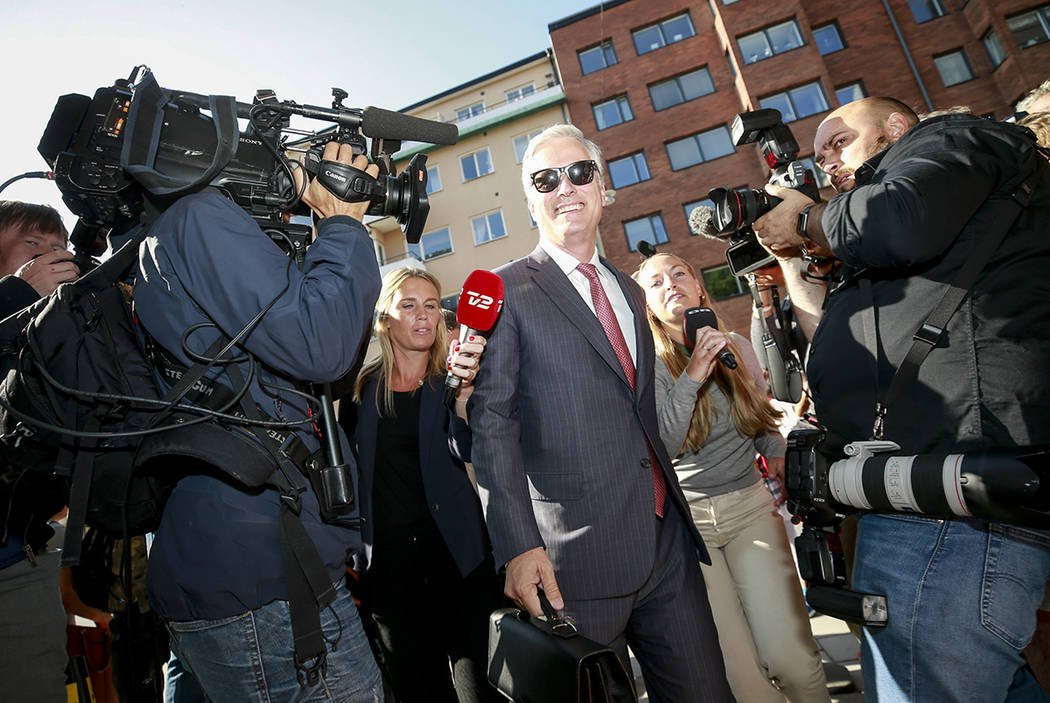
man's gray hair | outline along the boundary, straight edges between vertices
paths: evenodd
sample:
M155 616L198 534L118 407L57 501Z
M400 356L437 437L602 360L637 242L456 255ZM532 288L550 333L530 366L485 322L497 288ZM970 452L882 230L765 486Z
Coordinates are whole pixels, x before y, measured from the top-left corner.
M1032 103L1038 99L1050 93L1050 78L1025 95L1015 106L1015 111L1020 112L1027 112Z
M582 131L573 125L567 124L556 124L547 128L530 140L522 158L522 182L523 188L527 194L531 185L530 173L526 171L526 163L538 149L546 143L555 139L568 138L574 139L584 147L591 160L595 161L598 166L598 176L603 190L606 183L604 163L600 147L583 135Z

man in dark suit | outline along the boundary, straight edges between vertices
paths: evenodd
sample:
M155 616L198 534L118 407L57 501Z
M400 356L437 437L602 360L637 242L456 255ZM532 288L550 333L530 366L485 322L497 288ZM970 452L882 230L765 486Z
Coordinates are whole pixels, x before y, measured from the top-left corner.
M605 201L601 151L571 125L555 125L532 139L523 159L523 182L531 214L540 230L540 244L529 256L497 269L505 284L504 309L487 346L468 413L474 433L473 457L497 565L506 565L506 594L534 615L541 613L536 588L542 588L554 607L575 618L582 634L615 649L626 665L628 644L641 664L651 701L732 701L698 560L708 558L658 434L653 383L655 355L641 288L596 253L597 228Z

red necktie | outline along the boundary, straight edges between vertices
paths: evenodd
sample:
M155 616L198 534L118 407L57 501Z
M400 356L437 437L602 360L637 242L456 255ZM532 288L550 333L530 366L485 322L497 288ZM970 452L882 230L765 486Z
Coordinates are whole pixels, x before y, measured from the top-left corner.
M622 367L632 390L635 388L635 367L621 329L610 302L599 279L596 267L589 263L580 263L576 268L588 278L595 312ZM655 511L659 517L663 517L666 494L666 486L664 477L650 448L650 463L653 476Z

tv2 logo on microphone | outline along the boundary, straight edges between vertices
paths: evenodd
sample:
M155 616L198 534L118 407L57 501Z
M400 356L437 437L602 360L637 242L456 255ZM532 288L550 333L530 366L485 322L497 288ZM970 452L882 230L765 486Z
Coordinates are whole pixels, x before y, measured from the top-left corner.
M495 302L494 298L488 295L474 291L468 291L464 291L467 296L467 301L469 305L482 310L490 310Z

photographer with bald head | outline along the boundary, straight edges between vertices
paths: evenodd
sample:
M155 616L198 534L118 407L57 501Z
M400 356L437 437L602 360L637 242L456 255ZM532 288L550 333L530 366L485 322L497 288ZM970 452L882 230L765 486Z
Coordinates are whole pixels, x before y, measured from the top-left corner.
M832 111L818 127L814 146L816 159L839 193L827 203L816 204L795 191L771 186L767 190L785 200L753 226L762 244L784 261L793 302L818 321L806 367L817 413L832 435L847 443L880 436L899 445L901 455L962 453L967 451L1050 443L1050 226L1050 170L1023 129L969 114L948 114L919 122L911 108L891 98L867 98ZM862 660L868 700L927 701L1044 699L1020 653L1031 638L1050 569L1050 534L978 519L933 520L915 515L862 513L852 588L888 596L889 622L884 630L864 629ZM973 284L957 286L967 292L941 333L929 335L930 351L914 377L902 382L895 397L886 392L923 326L969 259L985 257ZM825 296L797 294L800 253L827 250L841 262L839 279ZM1032 190L1024 208L1010 204L1025 180ZM974 253L990 236L1006 231L990 254Z

